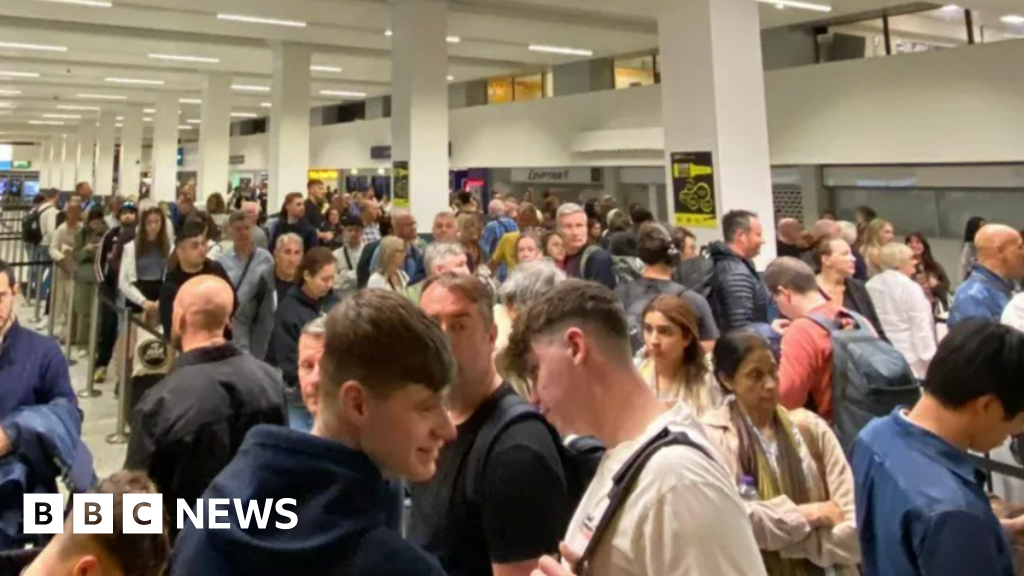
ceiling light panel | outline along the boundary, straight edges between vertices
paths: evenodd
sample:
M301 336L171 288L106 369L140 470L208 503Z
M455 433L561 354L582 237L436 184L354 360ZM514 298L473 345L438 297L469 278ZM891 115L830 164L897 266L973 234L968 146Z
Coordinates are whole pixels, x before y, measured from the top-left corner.
M178 129L181 130L189 131L193 129L193 126L187 125L180 125L179 124Z
M216 17L221 20L249 23L272 25L304 28L307 27L307 23L302 21L287 20L245 15L219 13Z
M529 45L528 50L535 52L550 53L564 55L589 56L593 56L593 51L587 49L567 47L540 45Z
M111 100L127 100L127 96L119 95L94 94L92 93L80 93L76 95L77 98L88 99Z
M11 95L20 95L22 92L19 90L5 89L0 89L0 95L10 96Z
M325 90L321 90L318 94L325 96L332 96L346 98L364 98L368 95L366 93L358 92L345 91Z
M199 119L187 119L186 122L188 124L201 124L201 120Z
M1020 24L1024 24L1024 16L1012 14L1010 15L1006 15L1001 18L1001 21L1005 23L1018 25Z
M81 119L81 115L71 114L42 114L42 118L55 119Z
M272 103L268 102L263 102L259 105L263 108L270 108L272 107Z
M200 105L202 104L202 99L186 98L179 99L179 103L183 104Z
M65 123L61 121L39 120L31 120L27 123L33 125L44 125L59 126L63 126Z
M343 72L343 69L339 67L323 65L310 65L310 71L339 73Z
M178 55L166 54L152 53L147 56L152 59L197 63L208 63L215 64L220 62L220 58L211 57L184 55Z
M260 116L256 113L240 112L231 112L229 117L236 118L257 118Z
M81 6L103 8L109 8L113 6L112 2L104 0L36 0L34 1L76 5Z
M829 5L799 0L757 0L763 3L771 4L777 7L788 8L794 8L822 12L831 12L833 8Z
M69 48L62 46L26 43L4 42L0 42L0 48L4 48L26 50L39 51L62 52L67 52Z
M0 76L14 77L35 78L41 77L39 73L30 72L14 71L0 71Z
M166 84L163 80L142 79L132 78L109 77L104 79L107 82L132 85L151 85L156 86Z
M270 92L271 88L266 86L250 85L243 85L235 84L230 87L234 90L240 91L261 92Z
M152 114L156 112L156 109L154 108L147 108L143 109L143 112L147 114Z
M76 111L98 111L101 109L96 106L70 105L58 105L55 107L59 110Z
M455 44L461 43L461 37L453 35L450 35L445 38L448 43Z

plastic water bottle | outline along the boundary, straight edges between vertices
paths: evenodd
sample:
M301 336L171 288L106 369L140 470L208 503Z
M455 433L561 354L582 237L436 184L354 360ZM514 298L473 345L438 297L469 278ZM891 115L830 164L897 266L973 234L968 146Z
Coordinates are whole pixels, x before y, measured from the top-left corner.
M745 501L758 501L760 498L753 477L749 475L744 475L741 479L738 489L740 497Z

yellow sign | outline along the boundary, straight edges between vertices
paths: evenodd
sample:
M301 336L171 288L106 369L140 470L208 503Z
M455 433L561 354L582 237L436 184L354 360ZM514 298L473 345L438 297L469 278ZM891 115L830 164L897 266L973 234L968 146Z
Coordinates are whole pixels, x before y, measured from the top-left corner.
M682 227L715 229L718 225L715 193L714 170L712 152L680 152L671 154L674 219L676 225Z
M340 176L339 170L333 169L310 169L308 172L308 180L316 180L327 181L338 180Z

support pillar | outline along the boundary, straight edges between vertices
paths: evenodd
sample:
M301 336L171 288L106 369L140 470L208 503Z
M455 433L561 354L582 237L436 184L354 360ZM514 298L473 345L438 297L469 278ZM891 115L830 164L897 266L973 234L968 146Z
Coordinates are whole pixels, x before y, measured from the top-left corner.
M110 196L113 192L114 168L115 134L116 113L112 110L106 109L99 114L99 125L97 129L95 182L94 193L99 196Z
M692 228L701 244L722 239L720 222L726 212L737 209L756 211L763 226L765 243L757 263L761 269L775 257L775 227L769 156L763 69L758 9L759 3L748 0L686 0L665 3L659 18L659 36L669 211L674 212L671 159L672 152L711 152L713 156L717 220L717 228Z
M393 4L392 69L392 159L409 163L409 203L422 232L429 232L436 213L448 208L449 180L449 93L447 79L447 2L431 0L395 0Z
M176 200L177 178L178 167L177 162L179 107L178 96L173 93L163 93L158 98L156 104L156 112L153 116L154 120L153 153L152 159L153 173L153 185L151 191L151 198L159 202L172 202Z
M270 118L270 132L268 210L275 212L288 193L305 191L310 157L310 50L307 46L283 43L273 46L272 112Z
M199 163L197 187L197 193L203 199L216 192L221 193L226 198L231 195L228 188L229 176L230 139L231 75L222 73L212 73L205 76L203 90L201 116L201 128L199 146Z
M61 190L74 190L76 183L77 155L78 143L75 135L70 135L64 134L62 138L61 160L60 171Z
M142 108L133 106L124 110L123 115L124 119L121 134L121 157L119 165L120 171L118 180L119 184L119 191L120 195L138 197L141 181L142 138L143 134Z
M95 151L97 128L95 122L88 118L80 125L78 137L77 166L77 179L81 182L89 182L95 188Z
M39 169L39 184L40 190L51 188L50 179L51 153L52 149L52 145L50 141L43 140L40 144Z

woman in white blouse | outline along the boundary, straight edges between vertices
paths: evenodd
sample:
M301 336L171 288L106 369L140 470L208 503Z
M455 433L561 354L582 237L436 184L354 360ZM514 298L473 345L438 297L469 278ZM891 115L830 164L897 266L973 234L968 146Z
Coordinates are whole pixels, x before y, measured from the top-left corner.
M881 271L866 284L885 332L891 342L903 355L918 378L923 378L936 351L936 339L931 306L921 286L913 279L917 263L909 246L897 243L890 243L880 248L879 261Z
M384 289L396 292L403 293L407 287L409 278L403 268L406 257L406 249L404 241L394 236L388 236L382 240L379 246L378 268L370 277L367 286L369 288Z

